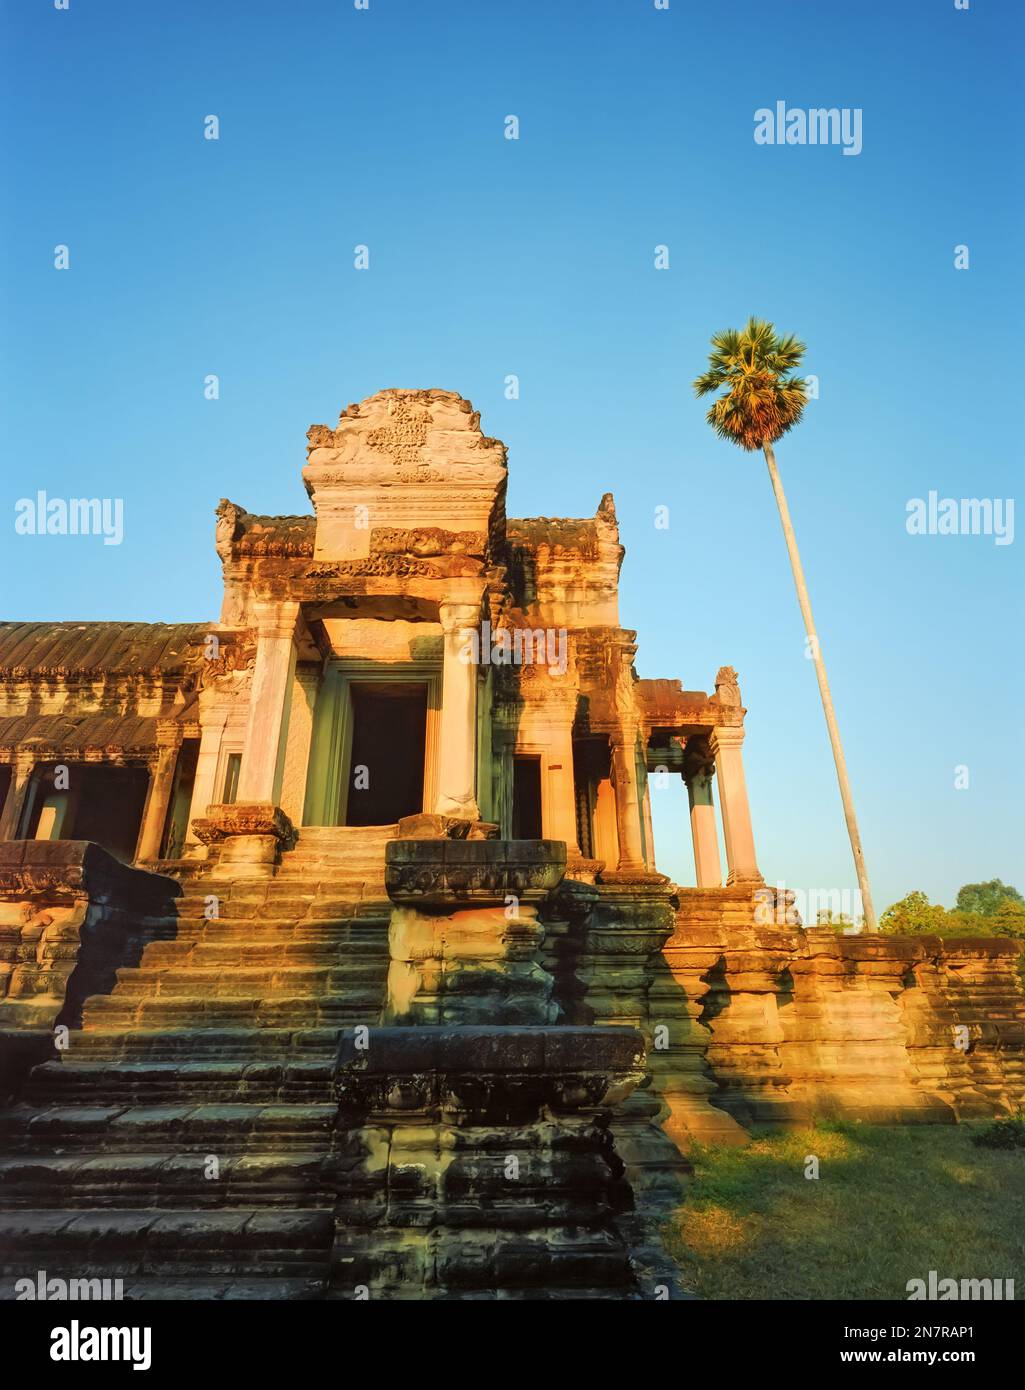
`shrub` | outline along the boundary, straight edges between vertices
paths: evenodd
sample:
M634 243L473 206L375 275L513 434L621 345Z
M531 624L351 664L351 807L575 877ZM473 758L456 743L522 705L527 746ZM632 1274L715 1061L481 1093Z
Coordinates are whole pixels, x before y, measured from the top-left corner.
M973 1144L983 1147L1006 1150L1025 1149L1025 1117L1019 1115L994 1121L973 1136Z

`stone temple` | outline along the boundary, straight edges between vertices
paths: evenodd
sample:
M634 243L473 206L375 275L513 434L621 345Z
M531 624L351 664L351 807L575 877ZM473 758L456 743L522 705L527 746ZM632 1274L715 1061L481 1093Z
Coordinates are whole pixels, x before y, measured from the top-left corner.
M845 1114L885 1122L946 1121L1011 1112L1025 1100L1025 1008L1012 941L850 936L800 927L786 895L763 886L741 760L745 714L735 672L724 664L709 693L635 675L635 633L619 624L618 578L623 555L611 493L585 519L506 518L506 451L455 392L386 389L308 432L308 516L270 517L221 501L214 536L225 588L218 622L2 623L0 640L0 1290L10 1299L25 1277L121 1278L127 1297L336 1298L674 1297L680 1292L656 1234L685 1187L691 1140L745 1143L749 1125ZM683 776L689 794L696 888L679 887L657 871L647 779L654 768Z

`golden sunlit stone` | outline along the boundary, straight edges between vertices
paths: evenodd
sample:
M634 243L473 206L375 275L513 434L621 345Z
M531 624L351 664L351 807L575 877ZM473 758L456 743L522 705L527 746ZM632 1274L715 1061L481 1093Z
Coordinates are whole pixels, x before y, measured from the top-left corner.
M585 519L506 518L506 448L484 434L472 405L448 390L385 390L308 432L309 516L265 517L222 499L214 538L225 581L219 621L180 624L16 623L0 624L0 1089L0 1171L9 1212L0 1228L5 1269L123 1278L126 1296L413 1298L548 1294L656 1298L679 1292L654 1228L680 1197L692 1140L745 1144L749 1123L829 1114L910 1122L999 1114L1021 1104L1025 1082L1025 1010L1012 942L860 937L760 924L764 894L742 760L745 714L736 671L722 665L710 694L635 675L636 633L619 626L618 583L623 554L611 493ZM680 888L656 870L648 774L657 770L686 782L697 886Z

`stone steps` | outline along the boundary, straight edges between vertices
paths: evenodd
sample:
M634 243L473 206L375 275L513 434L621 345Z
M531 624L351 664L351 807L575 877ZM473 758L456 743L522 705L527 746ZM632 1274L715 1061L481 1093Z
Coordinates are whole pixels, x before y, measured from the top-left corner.
M33 1072L33 1097L37 1105L66 1100L83 1104L191 1102L196 1105L204 1103L298 1104L330 1101L334 1061L333 1054L319 1058L283 1062L247 1058L192 1060L71 1060L47 1062Z
M235 965L229 972L222 967L193 964L123 970L118 972L117 999L124 1001L141 995L149 999L186 998L201 1002L230 997L249 997L259 999L297 997L307 992L317 994L318 998L333 998L362 983L381 984L382 964L380 956L368 960L323 964L280 963Z
M217 1177L211 1178L211 1153L170 1150L166 1145L158 1150L69 1157L28 1154L0 1159L0 1188L5 1210L32 1209L52 1202L65 1209L116 1209L128 1203L167 1209L188 1205L212 1210L259 1201L270 1205L329 1204L333 1197L334 1162L319 1147L308 1150L296 1147L217 1154Z
M257 943L262 941L317 940L342 942L374 936L375 931L387 940L388 914L375 913L339 918L334 916L314 917L224 917L208 922L183 924L175 938L154 943L145 950L160 953L167 947L173 947L185 942L193 945L201 941L237 941L241 943Z
M306 1278L271 1277L261 1278L251 1268L238 1278L223 1276L219 1278L169 1276L155 1279L141 1275L124 1281L118 1297L133 1301L271 1301L275 1302L320 1300L326 1296L326 1270L322 1275ZM14 1301L18 1296L16 1283L12 1281L0 1281L0 1301ZM39 1271L31 1270L24 1274L35 1287Z
M368 873L326 872L315 865L303 865L293 875L281 872L272 880L222 882L214 880L204 880L179 900L177 916L203 916L215 899L219 915L226 915L227 910L245 909L251 915L248 905L257 904L264 908L276 905L295 905L298 916L316 901L333 897L349 905L349 912L340 915L350 915L352 908L372 895L364 891ZM377 894L377 900L388 906L383 885Z
M119 969L112 993L91 996L59 1057L34 1067L21 1105L0 1114L0 1286L6 1298L15 1277L117 1278L131 1298L303 1299L326 1296L331 1265L339 1171L355 1162L337 1129L333 1079L340 1038L354 1026L377 1023L387 987L389 904L384 889L384 844L395 827L380 831L307 831L274 880L220 880L199 876L186 880L176 920L163 925L136 965Z
M335 894L341 897L359 898L361 894L356 891L369 870L376 876L384 865L360 865L358 874L342 863L333 872L319 860L295 865L291 873L287 865L282 866L273 879L243 880L197 880L187 887L177 904L178 915L183 907L192 910L214 898L220 903L249 901L270 902L291 898L308 901L311 897Z
M284 1061L334 1057L344 1026L316 1027L308 1023L303 1028L269 1027L260 1029L250 1026L196 1028L142 1029L126 1032L121 1028L87 1029L71 1033L68 1051L73 1059L143 1061L167 1060L252 1061L274 1058ZM359 1023L373 1022L377 1014L369 1009Z
M32 1277L39 1268L54 1274L53 1252L60 1251L64 1273L86 1271L90 1277L146 1278L250 1278L257 1265L263 1278L327 1278L334 1233L332 1209L266 1210L256 1206L223 1211L206 1209L162 1210L150 1208L84 1211L72 1208L20 1209L0 1214L0 1274L6 1278Z
M202 969L209 967L240 969L275 966L326 966L375 961L381 962L387 969L388 953L386 936L375 936L366 939L300 938L293 936L266 941L262 938L243 940L235 937L213 940L204 937L194 942L162 943L159 951L153 948L146 954L146 969L154 971L164 968L182 969L186 966Z
M157 1031L175 1025L189 1033L235 1027L246 1027L255 1030L335 1024L340 1027L351 1021L361 1022L379 1012L381 991L376 982L361 982L332 996L312 998L308 994L269 996L262 995L154 997L150 995L115 995L95 997L90 1001L83 1032L87 1033L98 1025L109 1031L115 1028Z
M6 1148L58 1150L65 1136L80 1138L83 1126L108 1150L133 1149L157 1145L166 1149L169 1143L178 1151L195 1145L207 1150L213 1144L230 1149L258 1144L292 1147L308 1143L311 1135L329 1137L334 1130L337 1107L328 1100L319 1104L265 1104L261 1103L140 1105L108 1104L89 1107L55 1105L42 1109L32 1106L17 1106L0 1114L0 1137ZM5 1160L0 1157L0 1173Z
M295 876L306 879L314 873L325 887L330 879L359 887L361 896L384 895L385 844L395 838L396 826L379 827L319 827L302 829L296 848L282 853L280 866L274 881L279 886L286 884Z

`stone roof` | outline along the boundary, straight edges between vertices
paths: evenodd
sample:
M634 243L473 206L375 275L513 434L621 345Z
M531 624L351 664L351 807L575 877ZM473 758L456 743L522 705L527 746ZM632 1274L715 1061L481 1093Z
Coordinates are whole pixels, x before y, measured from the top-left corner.
M116 750L122 753L145 752L156 748L158 718L131 715L91 714L82 716L66 715L25 715L0 718L0 750L36 747L41 751L49 750L62 757L71 757L89 752Z
M317 518L313 515L266 516L247 513L239 515L233 545L236 553L255 555L313 555Z
M89 673L137 673L174 676L196 666L202 654L199 646L212 624L183 623L175 624L128 622L0 622L0 678Z
M540 518L508 519L506 527L507 540L512 544L524 546L532 550L544 546L579 552L592 559L597 552L598 528L595 519L553 518Z

